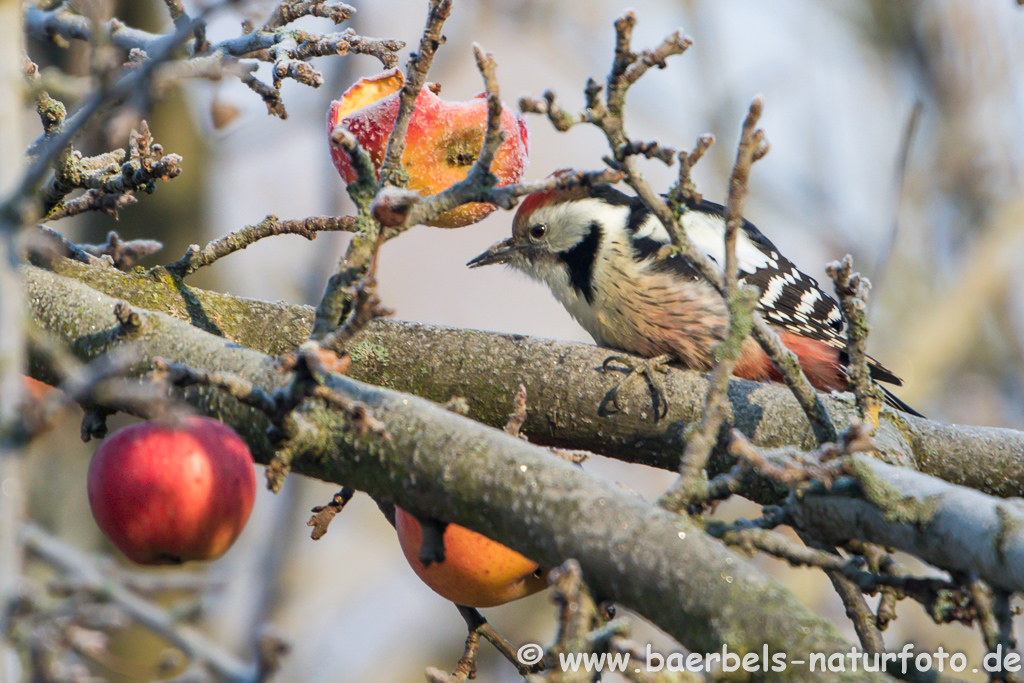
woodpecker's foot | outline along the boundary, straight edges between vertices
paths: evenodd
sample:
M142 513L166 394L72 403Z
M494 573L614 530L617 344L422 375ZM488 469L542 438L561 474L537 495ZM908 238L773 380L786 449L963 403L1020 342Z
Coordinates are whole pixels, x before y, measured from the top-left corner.
M610 399L616 410L625 413L629 412L619 403L619 396L623 389L634 383L641 377L645 379L652 398L652 405L655 415L655 422L668 415L668 405L663 388L654 379L655 373L663 375L667 374L670 362L674 359L669 355L662 355L648 359L637 359L633 357L619 356L610 356L603 363L602 370L607 371L609 365L615 362L629 369L629 375L610 391Z

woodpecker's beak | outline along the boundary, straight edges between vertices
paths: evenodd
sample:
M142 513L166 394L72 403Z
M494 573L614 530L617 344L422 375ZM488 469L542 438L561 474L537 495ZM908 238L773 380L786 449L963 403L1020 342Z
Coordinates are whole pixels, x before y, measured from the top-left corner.
M486 251L473 259L467 263L468 267L472 268L495 264L506 263L513 254L522 250L523 246L514 244L513 239L511 237L495 244Z

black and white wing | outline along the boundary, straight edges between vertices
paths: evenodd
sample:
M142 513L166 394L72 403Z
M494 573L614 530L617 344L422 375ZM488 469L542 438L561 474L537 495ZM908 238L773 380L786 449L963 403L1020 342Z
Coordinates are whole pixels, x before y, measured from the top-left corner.
M839 350L841 363L846 364L846 322L838 302L822 290L814 278L802 272L778 250L776 246L751 223L745 220L737 239L736 249L741 283L756 286L761 293L757 309L768 322L802 336L821 341ZM724 260L725 207L712 202L703 201L690 204L688 211L682 215L681 222L690 240L721 268ZM639 256L651 255L671 240L657 218L637 199L633 204L630 223L634 246ZM897 385L902 385L901 379L874 359L869 359L873 379ZM699 277L694 268L682 258L669 259L669 265L683 277ZM906 412L917 413L886 391L890 404Z

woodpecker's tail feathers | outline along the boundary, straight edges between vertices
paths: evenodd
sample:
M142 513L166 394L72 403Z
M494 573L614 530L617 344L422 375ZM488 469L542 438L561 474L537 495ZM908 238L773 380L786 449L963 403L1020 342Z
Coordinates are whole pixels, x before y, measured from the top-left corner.
M902 380L890 370L869 355L868 360L871 378L877 382L883 382L899 386L903 384ZM912 408L895 395L887 388L882 386L886 405L919 418L924 416ZM839 358L844 372L848 372L849 357L846 351L841 351Z
M882 387L885 397L885 401L887 405L905 413L918 417L924 417L923 415L912 408L886 388Z

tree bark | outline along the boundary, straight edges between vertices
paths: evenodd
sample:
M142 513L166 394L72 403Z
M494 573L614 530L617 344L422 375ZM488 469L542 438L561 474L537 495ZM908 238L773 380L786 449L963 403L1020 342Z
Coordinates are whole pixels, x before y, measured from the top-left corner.
M368 325L349 346L354 361L349 376L444 403L453 396L466 397L472 419L497 427L504 425L518 383L528 388L530 418L522 431L535 443L591 450L624 461L678 470L686 428L700 418L708 385L705 375L692 371L672 369L662 379L669 414L656 421L650 391L639 382L621 398L629 413L614 412L609 393L626 375L600 371L605 358L622 353L589 345L380 319ZM60 271L108 295L150 310L166 313L237 343L276 356L306 341L313 319L312 307L258 301L188 287L158 268L149 274L129 273L60 261ZM875 442L883 459L991 495L1007 498L1024 494L1024 433L1006 429L950 425L884 409ZM730 409L708 467L711 475L727 470L733 462L726 450L728 429L737 428L759 447L793 446L809 450L817 446L805 416L785 386L734 379L729 388ZM859 417L851 393L822 397L839 430ZM777 502L780 494L775 488L766 486L741 492L760 503ZM31 282L38 271L26 268L25 277Z
M389 498L415 513L438 515L483 533L550 567L575 557L595 595L637 610L694 652L721 652L723 646L740 655L751 652L785 653L791 660L812 653L848 653L850 648L831 623L811 613L795 597L717 541L707 536L685 516L673 515L533 445L453 413L417 396L367 385L345 376L329 375L324 382L339 394L365 404L387 427L390 440L351 429L343 415L309 400L294 414L300 428L290 444L293 472L359 488L377 497ZM157 356L208 370L233 373L270 390L287 381L273 358L163 314L137 309L142 323L128 341L119 335L113 310L116 300L72 279L28 266L24 269L26 294L37 324L63 338L80 358L87 361L122 343L134 346L140 352L139 373ZM186 391L188 401L204 413L225 421L243 434L259 463L268 463L274 452L265 435L266 418L221 392L203 388ZM791 666L780 672L763 672L764 680L820 680L804 666ZM859 671L834 672L833 680L889 680L886 676Z

